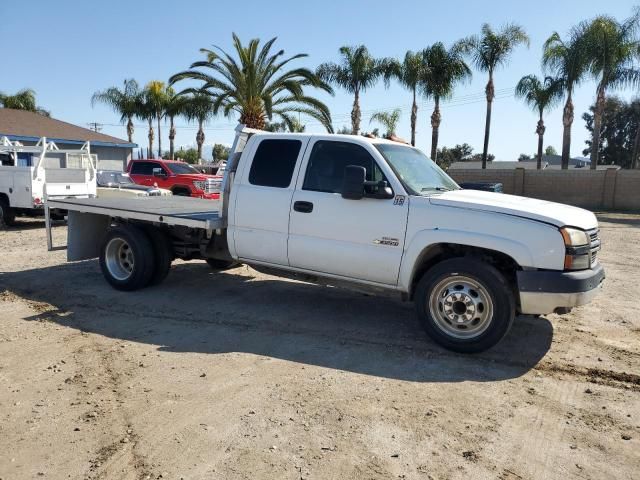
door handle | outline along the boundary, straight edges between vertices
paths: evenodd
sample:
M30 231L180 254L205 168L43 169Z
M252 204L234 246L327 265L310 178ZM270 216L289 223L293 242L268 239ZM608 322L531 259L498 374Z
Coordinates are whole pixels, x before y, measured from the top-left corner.
M311 213L313 210L313 203L305 201L295 201L293 207L295 211L303 213Z

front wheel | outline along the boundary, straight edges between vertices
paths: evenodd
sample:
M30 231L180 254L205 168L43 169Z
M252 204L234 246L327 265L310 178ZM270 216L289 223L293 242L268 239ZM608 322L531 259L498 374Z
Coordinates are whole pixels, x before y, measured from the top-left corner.
M464 353L474 353L486 350L497 344L509 331L515 316L515 303L514 296L503 274L491 265L476 259L468 258L454 258L439 263L426 272L416 287L415 296L418 316L428 335L436 342L447 349Z

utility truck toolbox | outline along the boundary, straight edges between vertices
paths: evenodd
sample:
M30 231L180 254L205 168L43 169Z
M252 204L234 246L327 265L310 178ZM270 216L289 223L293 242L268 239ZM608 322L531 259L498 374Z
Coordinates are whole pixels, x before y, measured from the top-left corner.
M63 208L69 211L68 259L79 260L98 257L105 279L116 289L133 290L160 283L168 274L173 258L206 260L213 269L225 269L241 262L282 276L303 276L306 280L394 291L415 302L417 315L429 336L442 346L460 352L478 352L494 346L507 334L517 313L534 314L563 313L592 299L604 280L604 271L598 260L600 242L597 220L591 212L575 207L491 192L463 190L418 149L386 140L344 135L288 134L267 133L239 126L225 172L219 202L185 197L152 197L133 199L82 199L50 201L47 208ZM47 221L48 240L51 245L51 229Z

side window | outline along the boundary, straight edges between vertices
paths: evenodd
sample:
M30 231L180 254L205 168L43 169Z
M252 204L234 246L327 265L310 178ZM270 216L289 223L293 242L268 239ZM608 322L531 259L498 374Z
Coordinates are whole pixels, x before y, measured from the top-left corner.
M131 174L144 175L153 175L153 168L156 164L149 162L134 162L131 169Z
M349 165L365 166L367 181L382 181L386 178L374 159L366 149L359 145L347 142L317 141L311 152L303 185L303 190L317 191L331 193L341 193L345 167Z
M286 188L290 185L296 163L302 144L300 140L268 139L262 141L259 145L253 159L249 175L249 181L252 185L273 187L280 188Z

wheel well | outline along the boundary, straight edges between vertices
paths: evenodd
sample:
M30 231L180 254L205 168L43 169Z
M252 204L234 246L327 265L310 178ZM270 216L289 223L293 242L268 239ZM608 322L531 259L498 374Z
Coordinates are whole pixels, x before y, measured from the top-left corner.
M6 203L6 204L10 206L10 201L8 195L7 195L4 193L0 193L0 200L4 200Z
M499 251L466 245L458 244L436 244L426 249L421 253L416 263L417 266L414 271L410 288L409 299L413 299L414 292L417 284L425 273L433 266L442 261L450 258L473 257L492 265L505 275L505 276L514 289L514 293L517 293L516 271L521 269L517 262L511 257Z
M175 195L179 194L177 192L183 193L183 192L190 196L191 195L191 191L187 186L179 185L171 188L172 193Z

